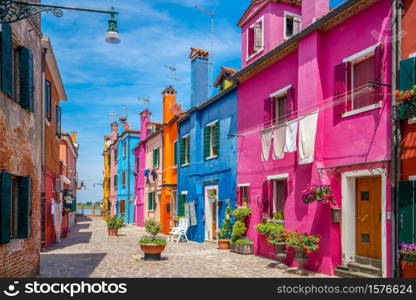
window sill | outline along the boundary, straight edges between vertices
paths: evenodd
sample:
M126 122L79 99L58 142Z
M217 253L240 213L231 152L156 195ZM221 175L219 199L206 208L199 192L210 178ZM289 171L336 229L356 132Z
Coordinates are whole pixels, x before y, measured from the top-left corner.
M246 62L247 62L254 58L262 52L264 51L264 47L260 49L256 52L246 58Z
M344 113L342 115L343 118L351 116L365 112L373 110L378 109L381 107L381 102L378 102L378 103L367 106L357 109Z
M211 160L219 157L217 156L219 155L214 155L216 156L211 156L204 159L206 160Z
M182 164L181 167L185 167L190 166L190 163L185 163L187 164Z

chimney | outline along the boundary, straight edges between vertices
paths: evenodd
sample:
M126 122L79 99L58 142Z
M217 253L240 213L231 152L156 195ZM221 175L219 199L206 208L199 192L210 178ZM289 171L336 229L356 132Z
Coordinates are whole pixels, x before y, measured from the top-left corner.
M118 124L117 122L113 122L111 125L111 137L112 141L115 141L117 139L118 135Z
M130 125L127 122L127 117L121 116L123 117L119 117L119 121L122 127L123 131L123 132L130 129Z
M170 86L162 92L163 98L163 123L168 123L175 116L174 111L174 109L176 105L176 90L171 86Z
M151 112L147 109L140 113L141 126L140 135L140 140L142 141L146 139L148 135L148 133L147 126L150 121Z
M208 87L209 83L208 78L208 62L209 52L205 50L196 48L191 48L191 52L190 56L191 62L191 107L198 106L207 100L208 100Z
M77 141L77 132L71 132L71 139L73 143L76 143Z
M313 23L319 18L323 16L329 12L330 10L330 0L308 0L306 1L302 1L302 28L306 28L307 27Z

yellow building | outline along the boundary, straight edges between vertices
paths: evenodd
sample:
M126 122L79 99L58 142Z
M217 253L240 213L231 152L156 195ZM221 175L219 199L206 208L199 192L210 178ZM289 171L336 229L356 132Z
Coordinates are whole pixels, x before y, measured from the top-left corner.
M104 174L103 183L103 203L104 209L105 211L109 211L110 207L110 202L109 198L110 194L110 159L109 147L111 144L111 136L105 136L104 141L104 150L103 155L104 159L104 163L103 176Z

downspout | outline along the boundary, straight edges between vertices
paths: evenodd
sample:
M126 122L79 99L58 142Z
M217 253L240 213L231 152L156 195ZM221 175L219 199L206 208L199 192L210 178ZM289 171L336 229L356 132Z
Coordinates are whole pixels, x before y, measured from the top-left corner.
M46 58L47 50L45 47L42 52L41 62L42 70L41 105L41 165L41 208L42 210L40 215L41 217L41 250L45 247L45 220L46 198L45 187L46 169L46 165L45 142L45 86L46 74L45 76L46 62Z
M392 159L391 164L391 240L392 258L391 256L392 273L392 277L400 277L398 238L398 200L399 186L401 174L400 169L400 143L401 139L400 128L400 121L397 114L397 105L395 93L393 92L392 95L392 107L391 111L392 129L392 134L391 155ZM401 20L402 12L400 2L400 0L393 0L392 13L393 20L392 25L393 40L392 47L392 91L396 91L398 84L397 80L398 80L399 65L401 54Z

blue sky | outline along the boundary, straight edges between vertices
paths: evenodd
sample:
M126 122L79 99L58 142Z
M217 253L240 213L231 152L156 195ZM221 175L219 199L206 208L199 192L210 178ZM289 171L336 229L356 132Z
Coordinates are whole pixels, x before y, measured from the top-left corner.
M152 119L158 122L161 118L161 91L172 83L178 91L177 100L185 109L189 108L190 76L189 47L210 48L210 17L195 9L198 6L216 12L216 28L214 54L215 75L221 66L240 68L240 36L237 22L251 0L150 0L49 0L44 3L103 9L108 9L114 6L120 13L117 18L122 42L117 45L105 44L104 35L107 28L108 15L68 11L64 11L64 15L61 19L45 14L43 18L43 32L51 38L68 97L68 101L62 104L63 114L63 131L77 131L80 148L78 163L79 179L85 181L88 190L78 192L78 202L100 201L102 197L102 188L93 184L102 182L103 159L101 154L103 149L103 136L109 133L110 125L115 116L127 115L132 128L139 129L138 113L147 108L153 112ZM167 65L177 67L176 82L172 78L172 73L168 70ZM137 99L149 96L151 101L148 105ZM332 7L345 0L331 0Z

